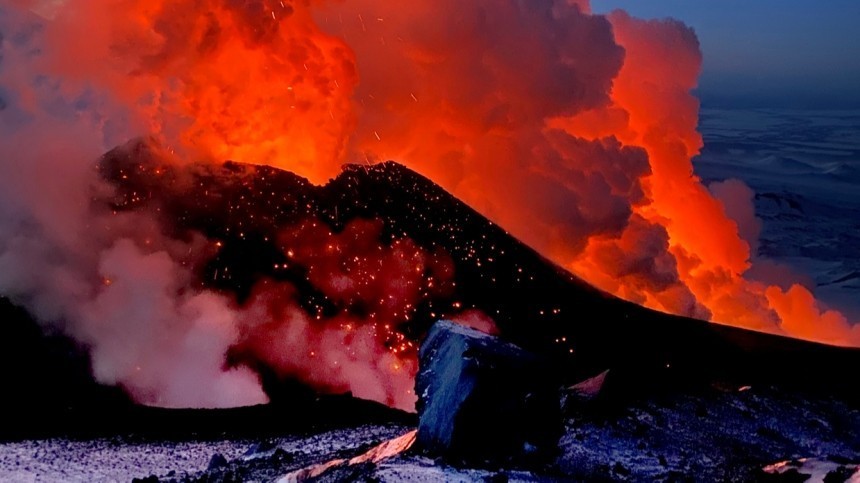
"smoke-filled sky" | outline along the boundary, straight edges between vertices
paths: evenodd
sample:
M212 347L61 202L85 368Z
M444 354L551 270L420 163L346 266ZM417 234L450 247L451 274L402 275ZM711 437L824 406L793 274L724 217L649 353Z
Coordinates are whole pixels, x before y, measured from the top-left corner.
M674 17L694 28L699 38L704 59L698 94L706 107L860 108L860 4L855 0L823 0L819 1L783 0L757 0L753 2L741 0L699 1L681 0L593 0L592 9L601 13L621 8L638 17L651 18Z

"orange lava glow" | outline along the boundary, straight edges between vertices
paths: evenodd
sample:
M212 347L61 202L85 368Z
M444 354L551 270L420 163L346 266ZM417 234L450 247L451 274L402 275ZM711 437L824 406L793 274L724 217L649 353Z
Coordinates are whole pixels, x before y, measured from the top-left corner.
M63 47L49 52L51 68L67 79L78 79L81 88L95 81L133 108L151 134L160 135L174 147L216 161L231 159L287 167L320 184L338 171L349 133L353 129L352 92L358 80L352 52L343 40L322 33L313 20L306 2L257 1L137 0L62 1L52 14L48 40ZM35 5L52 2L23 1Z
M692 93L702 64L699 46L694 32L675 20L641 21L618 11L607 16L591 15L587 1L440 0L327 2L314 0L68 0L54 3L49 15L43 2L16 0L49 17L47 37L56 47L45 59L54 73L76 81L69 87L106 89L128 109L129 122L200 159L231 159L286 168L320 184L335 174L342 163L396 160L424 174L550 258L607 291L653 308L733 325L843 345L860 345L860 334L840 313L822 308L809 291L800 285L769 286L744 277L752 262L749 245L721 203L694 174L692 160L703 144L696 129L699 105Z
M777 286L768 286L745 279L742 274L750 267L750 247L739 235L736 223L726 215L722 204L714 198L694 174L691 159L701 147L701 139L696 129L699 102L688 92L695 87L701 59L693 32L672 21L643 21L631 18L623 12L615 12L610 16L617 40L629 54L616 80L611 94L612 104L598 112L589 112L569 123L575 133L580 126L588 125L587 130L603 129L599 135L614 135L626 144L641 146L648 152L652 174L644 180L651 202L637 207L636 212L652 223L662 226L668 234L669 251L677 263L679 279L708 311L712 320L739 326L843 345L860 345L860 331L852 327L839 312L821 309L808 289L795 283L787 291ZM679 312L678 298L662 299L659 293L638 290L622 283L615 286L605 280L601 285L629 298L644 297L643 303L657 309ZM594 280L600 280L605 272L599 262L595 263L601 240L592 238L586 251L568 266Z

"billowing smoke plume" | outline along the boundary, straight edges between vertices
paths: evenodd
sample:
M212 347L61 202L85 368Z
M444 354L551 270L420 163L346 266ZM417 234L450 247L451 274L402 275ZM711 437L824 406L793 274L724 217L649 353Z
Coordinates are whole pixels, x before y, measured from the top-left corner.
M358 0L319 13L324 30L346 39L354 50L361 83L356 90L358 124L351 144L358 158L397 159L426 174L542 252L609 291L656 309L758 329L843 344L860 344L860 333L836 312L823 310L800 284L786 291L744 278L758 234L751 195L728 181L715 197L694 175L691 160L702 145L697 131L698 102L691 94L700 70L701 56L694 32L676 20L641 21L619 11L606 17L590 15L584 2L472 2L467 6L443 2L410 2L409 6L393 9L383 3ZM719 193L735 195L729 204L720 200Z
M702 141L696 130L698 103L689 92L695 85L701 61L695 34L676 21L643 21L631 18L622 11L610 15L618 42L627 51L627 59L616 80L612 92L613 106L573 120L574 125L608 126L623 143L642 146L647 150L653 174L644 181L651 201L637 211L644 217L664 227L669 235L669 253L677 260L679 279L711 313L711 319L725 323L846 345L860 345L860 327L850 325L842 314L821 308L806 288L796 284L788 292L776 286L769 287L743 277L750 267L750 242L757 230L751 217L752 207L727 206L711 194L692 173L691 157L698 152ZM613 126L616 121L599 122L600 118L607 120L621 118L627 121ZM751 201L748 192L739 194ZM736 222L727 213L739 217Z
M0 68L0 240L0 291L91 349L97 379L125 386L139 401L165 405L234 405L266 400L254 373L243 365L226 366L225 355L231 350L331 390L347 390L406 408L413 363L388 336L426 294L425 279L411 278L410 270L434 273L437 256L413 249L407 240L383 247L370 226L351 228L373 248L373 262L387 267L375 282L361 285L371 267L320 248L341 243L335 235L306 229L282 234L309 270L312 283L344 309L336 314L318 315L297 303L288 284L262 281L246 306L193 284L192 272L209 240L172 241L147 214L99 212L90 201L106 189L93 173L93 160L109 148L137 135L153 135L180 158L196 161L232 159L287 168L319 184L335 174L343 161L374 162L393 158L428 176L543 253L606 290L657 309L758 329L843 344L860 344L860 333L837 312L825 310L802 285L773 286L746 278L758 229L746 188L732 181L706 188L694 174L691 159L702 145L696 129L699 102L690 94L700 71L701 57L694 32L676 21L641 21L618 11L608 16L592 15L586 1L446 0L398 2L352 0L345 2L254 0L7 0L0 8L3 59ZM482 314L466 313L461 318L491 329L493 324Z
M223 369L224 352L237 340L235 315L225 297L193 289L185 255L201 240L189 244L162 237L155 222L142 214L117 214L93 210L91 199L109 189L97 182L94 162L109 146L143 126L131 126L126 109L109 97L87 90L67 90L67 85L40 74L40 23L25 12L4 8L0 16L4 38L0 72L6 109L0 113L3 134L0 143L0 293L26 306L39 320L53 322L53 328L72 336L91 351L95 378L103 383L121 385L140 402L170 406L229 406L267 401L255 373L246 368Z

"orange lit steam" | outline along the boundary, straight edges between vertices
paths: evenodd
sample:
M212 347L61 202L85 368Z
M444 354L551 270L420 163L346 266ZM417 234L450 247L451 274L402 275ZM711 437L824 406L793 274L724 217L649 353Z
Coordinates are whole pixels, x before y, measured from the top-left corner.
M46 51L50 71L61 74L71 88L83 90L90 86L106 88L130 108L152 134L160 135L174 148L219 161L234 159L287 167L319 183L336 173L345 154L345 144L353 127L352 94L357 81L352 52L342 39L323 34L311 18L308 2L221 0L91 0L62 2L51 14L48 43L62 47ZM51 2L23 1L38 11L37 5Z
M652 175L643 180L651 201L636 208L637 213L649 222L664 228L668 236L668 252L676 261L679 279L711 314L710 319L753 329L786 333L793 336L845 345L860 345L860 335L839 312L822 310L808 290L797 283L786 291L776 286L769 287L742 277L750 265L750 247L739 235L737 223L728 217L722 204L707 190L693 173L691 159L701 147L701 138L696 131L698 102L689 92L695 87L701 61L695 34L677 21L641 21L617 11L610 15L617 41L627 50L627 57L612 90L612 105L596 112L589 112L569 122L570 131L583 130L591 135L614 135L626 144L642 146L648 152ZM592 238L586 251L570 266L599 280L606 264L593 262L606 248L607 241ZM659 292L645 290L639 295L650 307L677 312L677 298L661 299ZM614 290L623 294L631 288L621 282ZM617 240L607 242L617 246Z
M68 80L65 90L106 89L128 109L129 122L162 137L167 145L215 160L231 159L283 167L319 183L333 175L342 161L373 162L394 159L426 175L550 258L612 293L657 309L760 330L846 345L860 345L860 335L839 312L824 310L806 288L770 286L743 278L751 263L750 247L720 201L695 177L691 160L703 143L696 130L699 102L690 94L700 72L701 56L694 31L673 20L641 21L619 11L607 16L592 15L586 1L440 0L389 1L351 0L341 2L256 0L65 0L47 14L43 4L17 0L49 17L47 70Z

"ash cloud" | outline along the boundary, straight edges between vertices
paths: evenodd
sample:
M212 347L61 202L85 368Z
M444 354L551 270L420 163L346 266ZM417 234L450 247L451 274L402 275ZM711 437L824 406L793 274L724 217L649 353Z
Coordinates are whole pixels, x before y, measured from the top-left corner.
M326 32L345 38L354 52L361 81L356 91L358 125L351 141L357 159L398 160L426 175L534 247L558 260L568 260L582 249L590 235L621 232L643 196L640 180L650 172L646 153L639 147L623 146L610 135L589 141L549 125L549 121L609 105L610 89L625 59L625 50L616 43L608 18L588 15L586 2L543 1L526 3L513 1L440 2L419 1L394 9L378 2L360 1L323 8L317 16Z
M467 8L422 1L394 10L375 2L353 2L336 8L338 21L326 8L318 16L324 29L347 40L354 51L361 81L356 92L358 123L352 143L358 159L396 159L425 174L541 252L607 290L655 308L703 318L712 315L681 278L663 219L645 215L655 204L652 179L662 175L660 160L649 152L631 109L618 103L619 84L640 82L654 91L638 97L653 98L652 105L643 106L659 116L656 120L666 131L690 117L695 119L697 105L689 94L697 76L700 56L695 35L676 21L642 25L641 29L658 40L635 50L618 40L622 14L609 17L590 15L587 2L527 2L472 2ZM701 140L694 134L682 141L685 148L696 149ZM647 62L663 66L668 72L639 71ZM674 137L677 133L651 130L646 135Z

